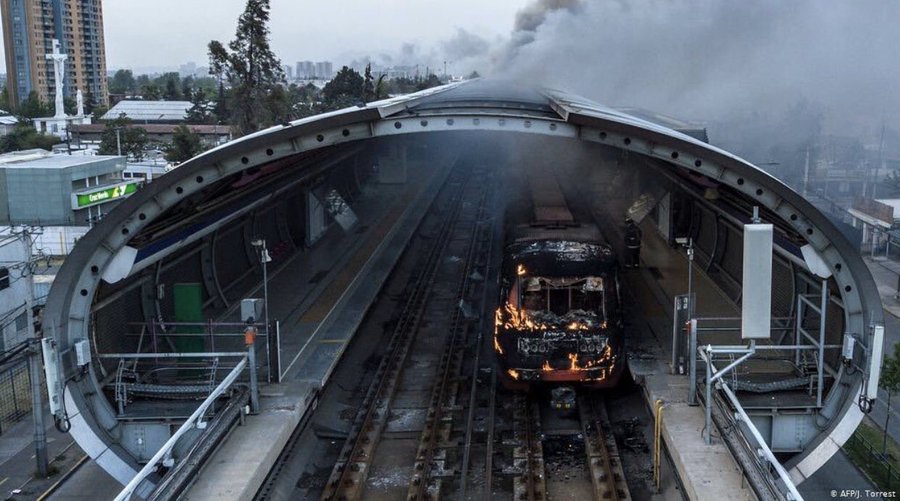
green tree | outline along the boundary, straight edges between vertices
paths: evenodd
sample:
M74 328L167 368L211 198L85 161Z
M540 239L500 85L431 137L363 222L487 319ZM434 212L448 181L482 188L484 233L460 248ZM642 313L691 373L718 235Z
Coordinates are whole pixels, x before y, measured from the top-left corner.
M9 95L7 86L3 86L2 91L0 91L0 110L9 113L11 112L12 108L9 98Z
M891 412L891 399L892 395L900 390L900 343L894 345L893 355L885 356L883 361L879 384L888 394L886 418L885 419L882 455L886 453L887 440L888 432L887 433Z
M31 91L27 97L19 106L19 115L26 118L46 117L51 113L49 107L41 100L36 91Z
M186 122L193 124L209 124L213 123L214 119L212 112L212 107L207 98L205 92L201 87L195 91L191 97L192 107L187 111Z
M333 79L326 84L322 91L322 96L324 111L338 109L348 107L357 104L361 101L364 87L364 79L359 73L347 66L343 66Z
M467 77L467 79L473 79L480 78L480 74L476 71L472 71Z
M61 142L60 139L52 135L42 134L36 131L33 126L28 123L22 122L17 125L10 133L4 136L0 137L0 153L38 148L44 149L49 151L52 150L53 146Z
M143 98L147 100L158 100L162 98L162 93L160 89L157 85L153 84L149 84L141 87L140 93Z
M165 147L165 157L167 161L178 163L186 161L201 153L204 149L199 135L190 128L184 125L180 125L174 130L172 143Z
M219 41L211 41L208 46L210 61L210 73L224 77L230 85L229 105L232 124L238 134L248 134L273 123L273 119L279 112L271 106L282 107L281 102L276 105L270 95L275 88L280 87L284 82L284 75L280 60L275 56L269 45L269 33L270 4L269 0L248 0L243 14L239 17L235 37L226 47Z
M181 80L181 93L182 99L186 100L190 100L194 93L194 78L192 75L188 75Z
M119 69L109 81L108 85L110 94L133 94L138 87L132 72L132 70L124 69Z
M139 162L143 160L145 155L145 151L148 141L146 130L140 127L134 126L131 120L124 116L124 114L113 120L108 121L103 133L101 135L101 142L98 151L101 155L115 155L119 154L119 148L121 145L121 154L131 158L135 161Z
M363 101L367 103L375 99L375 87L374 78L371 71L371 63L367 63L364 73L364 80L362 98L363 96Z
M442 83L438 77L433 74L429 74L426 78L418 82L416 86L417 91L423 90L441 85Z

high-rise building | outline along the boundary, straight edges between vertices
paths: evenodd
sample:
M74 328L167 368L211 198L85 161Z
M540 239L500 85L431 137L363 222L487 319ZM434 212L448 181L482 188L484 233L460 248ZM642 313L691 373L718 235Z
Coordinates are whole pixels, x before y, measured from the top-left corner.
M315 65L315 77L321 79L328 79L332 78L333 74L333 70L332 63L328 61L324 61L322 62L317 62Z
M311 61L302 61L296 63L296 77L299 79L310 79L315 77L315 64Z
M8 78L7 85L10 101L14 106L26 99L31 91L35 91L44 102L52 104L55 93L55 76L52 62L44 56L53 53L53 39L59 40L61 52L67 54L64 88L64 96L74 99L78 89L82 90L86 102L92 101L98 104L108 104L108 90L101 0L0 0L6 62Z
M286 80L289 81L293 81L294 79L293 71L293 67L290 65L284 65L283 68Z

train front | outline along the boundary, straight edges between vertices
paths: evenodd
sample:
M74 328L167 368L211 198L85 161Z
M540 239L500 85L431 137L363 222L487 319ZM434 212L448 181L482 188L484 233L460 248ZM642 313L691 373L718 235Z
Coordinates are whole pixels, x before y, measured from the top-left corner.
M494 348L497 354L502 382L511 388L523 388L538 383L574 384L598 388L615 387L624 365L622 322L616 261L609 246L602 243L560 240L538 240L513 243L506 248L502 276L500 304L495 315Z

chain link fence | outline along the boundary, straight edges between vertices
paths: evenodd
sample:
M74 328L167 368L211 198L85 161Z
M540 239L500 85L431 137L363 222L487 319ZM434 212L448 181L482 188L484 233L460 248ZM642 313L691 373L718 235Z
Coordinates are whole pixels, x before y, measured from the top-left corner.
M9 427L30 415L32 407L30 381L27 361L20 359L0 366L0 434L4 433Z

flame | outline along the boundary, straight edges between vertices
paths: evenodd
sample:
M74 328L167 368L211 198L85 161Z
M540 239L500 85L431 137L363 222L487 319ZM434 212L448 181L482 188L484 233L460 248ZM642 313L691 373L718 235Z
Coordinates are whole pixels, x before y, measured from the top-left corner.
M520 276L524 276L526 273L526 268L521 264L520 263L517 267L517 275Z
M579 370L579 367L577 366L578 360L578 355L575 353L570 353L569 352L568 357L570 361L570 370Z
M542 367L542 371L548 372L553 370L554 369L550 366L549 361L545 360L543 365Z
M498 339L499 333L499 327L503 324L502 319L502 313L500 308L498 308L495 313L495 326L493 342L495 351L503 356L504 352L500 344Z
M513 369L508 369L507 372L511 378L512 377L514 380L518 380L520 376L519 372Z
M505 329L526 330L546 330L552 328L551 326L541 323L533 321L526 310L517 308L507 303L504 307L507 314L508 320L504 322L503 319L504 316L499 309L495 317L495 324L499 327L501 324Z

